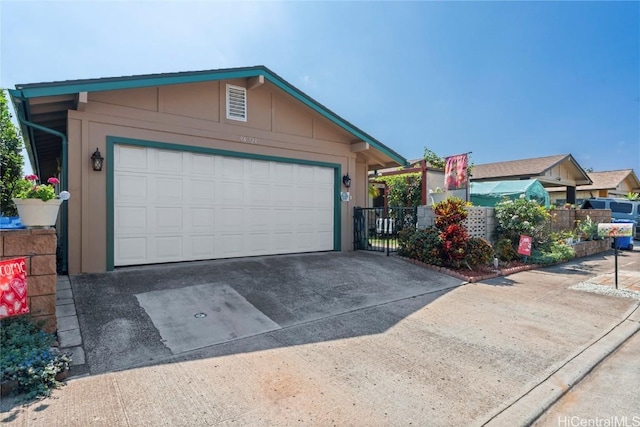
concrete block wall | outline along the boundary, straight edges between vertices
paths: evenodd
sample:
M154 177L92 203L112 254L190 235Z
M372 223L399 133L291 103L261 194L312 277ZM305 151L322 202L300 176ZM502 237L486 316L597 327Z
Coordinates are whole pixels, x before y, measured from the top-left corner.
M0 230L0 260L22 257L26 257L27 273L27 287L28 301L31 317L36 320L46 321L43 328L48 332L55 332L57 327L56 316L56 286L57 282L56 259L57 238L54 228L46 229L10 230Z
M494 208L490 207L477 207L467 207L468 217L464 223L467 228L470 237L482 237L491 242L491 237L496 225ZM420 229L429 227L434 225L435 215L431 206L419 206L417 209L417 228Z

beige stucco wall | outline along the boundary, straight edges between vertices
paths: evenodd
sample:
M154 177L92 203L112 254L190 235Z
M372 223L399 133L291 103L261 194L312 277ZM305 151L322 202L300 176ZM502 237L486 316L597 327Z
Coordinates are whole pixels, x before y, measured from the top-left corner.
M352 250L352 207L366 204L367 163L360 155L351 151L353 136L283 92L268 83L247 91L247 122L226 119L226 83L246 86L244 79L225 82L211 82L119 91L91 93L84 111L68 111L69 160L69 190L73 197L68 201L69 274L106 271L107 264L107 223L106 172L94 172L90 166L90 155L97 147L105 156L107 136L111 136L209 148L329 163L341 164L342 174L349 172L352 182L350 190L352 197L350 202L339 202L341 207L341 250ZM106 157L105 162L113 161Z

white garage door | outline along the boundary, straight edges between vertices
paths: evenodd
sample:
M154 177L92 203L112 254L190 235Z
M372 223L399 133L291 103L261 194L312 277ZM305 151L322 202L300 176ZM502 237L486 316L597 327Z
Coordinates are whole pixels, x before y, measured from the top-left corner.
M334 249L334 169L322 167L220 156L180 151L122 145L115 145L114 165L114 265L118 266L276 254L326 251Z

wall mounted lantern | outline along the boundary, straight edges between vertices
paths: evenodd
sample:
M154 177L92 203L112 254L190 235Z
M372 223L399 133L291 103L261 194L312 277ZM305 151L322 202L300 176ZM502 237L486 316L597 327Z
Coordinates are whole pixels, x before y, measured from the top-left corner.
M344 185L346 188L350 188L351 183L351 179L348 173L347 174L343 176L342 181Z
M93 170L96 171L100 171L102 170L103 162L104 159L98 149L97 147L96 150L92 155L91 158Z

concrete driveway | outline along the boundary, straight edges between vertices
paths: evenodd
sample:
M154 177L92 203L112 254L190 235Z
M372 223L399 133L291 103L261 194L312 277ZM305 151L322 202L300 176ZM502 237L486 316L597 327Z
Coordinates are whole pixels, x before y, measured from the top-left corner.
M91 372L103 374L74 379L48 399L25 408L6 404L1 420L16 425L192 426L197 425L334 425L377 426L400 425L523 425L537 418L552 394L562 393L640 327L639 301L572 290L571 286L611 271L613 261L610 253L546 269L534 270L461 287L458 281L395 258L366 253L344 253L239 260L137 270L72 278ZM173 351L165 344L174 338L154 325L153 316L142 306L151 307L163 298L146 298L150 292L197 289L193 295L203 297L203 284L221 290L211 297L216 301L228 301L257 317L249 324L267 331L191 350ZM637 269L638 253L623 254L622 264ZM227 332L246 330L228 318ZM216 306L194 309L214 313ZM194 319L193 309L183 314Z
M120 270L105 274L74 276L71 280L90 373L94 374L127 368L164 359L168 357L222 343L295 326L367 308L447 290L461 285L462 281L421 268L396 257L388 257L373 253L357 252L353 253L326 253L187 263ZM370 323L374 328L365 333L382 333L400 320L396 317ZM412 306L399 317L404 317L417 307ZM319 336L308 338L311 342L325 339Z

